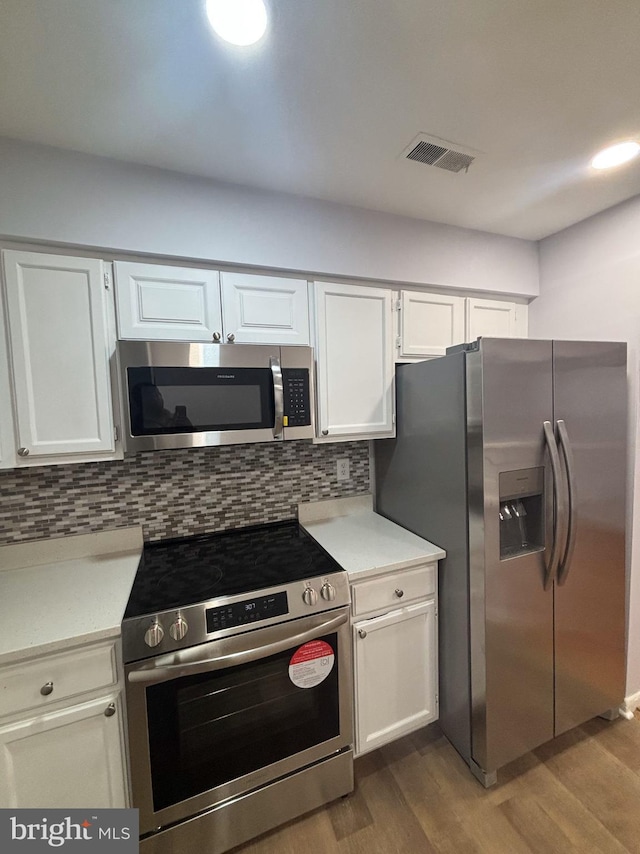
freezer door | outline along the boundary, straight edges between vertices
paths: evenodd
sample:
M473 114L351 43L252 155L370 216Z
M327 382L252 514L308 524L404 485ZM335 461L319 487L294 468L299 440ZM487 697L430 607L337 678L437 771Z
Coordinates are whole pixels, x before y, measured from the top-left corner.
M472 759L488 773L553 737L553 583L545 590L546 566L551 553L553 500L552 477L542 424L552 420L552 342L481 338L478 353L467 353L468 455L470 522L470 616L472 715Z
M611 708L617 708L624 698L625 678L625 491L627 414L626 409L626 345L619 343L554 341L553 346L554 372L554 425L560 439L563 431L568 440L568 454L560 454L571 470L573 523L569 531L574 537L569 561L561 561L555 593L555 735L560 734ZM564 432L557 424L564 421Z

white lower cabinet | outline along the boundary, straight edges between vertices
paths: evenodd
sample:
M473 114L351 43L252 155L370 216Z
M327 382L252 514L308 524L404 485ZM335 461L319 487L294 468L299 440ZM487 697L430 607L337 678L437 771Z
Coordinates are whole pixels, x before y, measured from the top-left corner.
M118 691L94 700L0 727L0 807L7 808L113 808L127 806L124 760L121 743L120 721L123 716Z
M0 808L104 808L125 807L129 805L122 702L122 685L118 677L114 645L110 643L78 648L74 651L46 656L0 669L0 686L3 713L0 717ZM95 671L87 671L86 665L93 661L98 665Z
M438 718L437 615L435 584L436 568L432 567L392 573L352 585L354 616L353 630L354 652L356 756L366 753L432 722ZM384 597L398 603L381 614ZM362 608L372 608L370 615L363 619ZM405 606L399 606L405 595L409 601Z

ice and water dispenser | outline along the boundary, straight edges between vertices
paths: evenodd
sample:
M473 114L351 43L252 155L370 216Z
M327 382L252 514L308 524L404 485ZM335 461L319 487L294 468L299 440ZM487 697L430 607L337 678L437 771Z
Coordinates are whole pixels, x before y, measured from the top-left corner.
M541 550L544 546L544 467L538 467L504 472L499 473L499 519L500 541L500 560L510 558Z

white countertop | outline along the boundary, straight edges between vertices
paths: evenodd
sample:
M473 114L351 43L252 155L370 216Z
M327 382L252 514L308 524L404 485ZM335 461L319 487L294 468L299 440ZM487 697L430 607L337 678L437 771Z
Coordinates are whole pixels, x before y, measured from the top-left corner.
M57 651L83 643L119 637L122 619L143 548L142 528L134 527L98 533L0 546L0 665L15 663L25 658Z
M353 498L331 500L298 505L299 523L349 574L350 581L357 581L368 577L438 560L445 557L445 551L373 511L372 496L366 495Z

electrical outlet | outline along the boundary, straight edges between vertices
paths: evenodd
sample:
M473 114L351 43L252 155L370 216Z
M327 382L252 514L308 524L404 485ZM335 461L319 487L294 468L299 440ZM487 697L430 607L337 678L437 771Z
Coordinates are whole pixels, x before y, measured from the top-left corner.
M348 480L350 476L349 467L349 458L337 458L337 480L340 481Z

